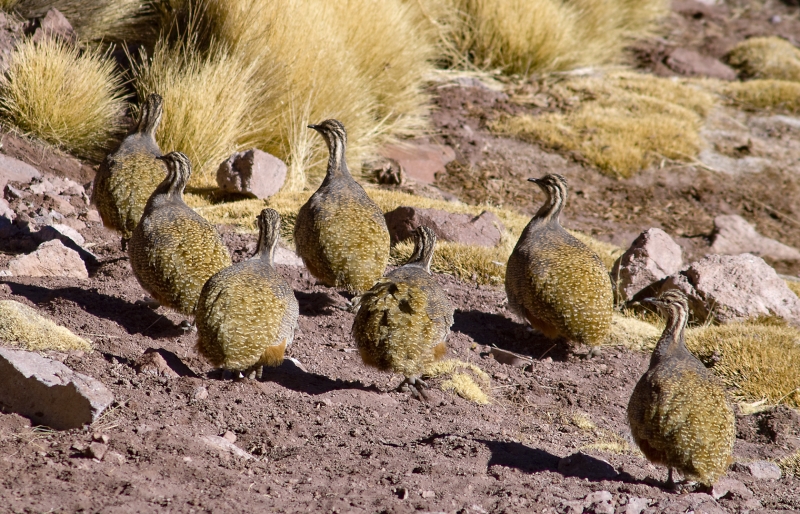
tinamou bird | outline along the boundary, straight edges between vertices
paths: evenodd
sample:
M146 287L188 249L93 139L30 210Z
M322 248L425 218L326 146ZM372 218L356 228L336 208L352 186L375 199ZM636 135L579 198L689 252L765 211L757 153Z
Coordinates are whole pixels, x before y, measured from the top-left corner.
M529 178L547 194L547 199L523 231L508 261L505 280L509 309L525 319L548 338L562 337L582 344L599 345L610 332L613 303L612 287L608 272L597 254L565 230L559 222L559 216L566 202L568 189L566 179L559 174L549 174L539 179Z
M688 301L684 294L676 290L669 290L656 299L647 299L642 302L656 307L666 318L666 327L652 354L648 370L636 384L627 408L628 419L634 440L648 460L668 467L667 487L674 488L673 469L677 469L685 478L695 480L704 486L711 486L725 473L729 463L735 436L735 417L722 386L702 363L688 351L685 345L685 329L689 313Z
M312 275L321 283L330 287L343 288L354 294L366 291L382 276L388 261L390 246L389 232L382 212L350 174L345 159L347 138L344 126L339 121L331 119L310 127L321 133L328 146L329 156L326 177L318 189L301 208L297 216L294 232L294 236L297 252Z
M214 365L228 370L244 372L245 376L261 379L264 366L278 366L283 361L285 350L293 341L299 310L293 290L281 274L274 268L274 252L280 233L280 215L273 209L264 209L258 217L259 235L256 253L252 259L240 262L218 272L207 281L201 292L196 311L196 322L198 333L198 351Z
M430 270L436 239L434 232L428 227L418 227L414 233L415 245L413 253L407 262L381 279L367 292L354 300L357 310L352 329L363 362L378 369L403 374L405 378L399 389L408 388L415 397L425 397L424 389L428 385L419 378L429 365L442 358L446 351L446 338L453 321L453 309L445 292L431 274Z
M152 193L164 179L166 172L166 167L163 162L157 159L162 153L155 139L155 134L162 117L162 97L152 92L141 107L138 123L130 134L124 138L118 149L106 157L101 164L94 180L92 199L105 226L122 233L123 251L141 217L148 199Z
M218 271L231 265L231 257L214 226L186 205L183 199L183 192L191 174L191 165L187 156L179 152L172 152L158 158L167 164L167 176L151 195L145 207L144 212L130 239L128 251L133 272L142 287L161 304L187 315L193 315L202 289L207 280Z

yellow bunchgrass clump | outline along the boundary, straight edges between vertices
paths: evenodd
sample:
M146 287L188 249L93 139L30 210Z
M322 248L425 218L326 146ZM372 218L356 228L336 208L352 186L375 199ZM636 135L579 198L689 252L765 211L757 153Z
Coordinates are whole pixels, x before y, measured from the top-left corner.
M307 178L316 184L324 174L327 152L323 139L306 126L332 117L341 120L348 131L348 157L354 172L359 171L361 160L373 151L377 145L394 137L417 135L427 127L427 96L422 90L424 78L432 68L431 61L435 56L435 37L427 22L420 21L415 6L402 0L350 0L346 6L320 0L297 0L286 2L274 0L206 0L189 29L203 35L202 46L212 43L226 50L227 57L252 67L246 80L233 76L225 78L220 86L209 84L215 92L225 86L233 97L208 95L204 102L224 116L244 103L249 117L232 139L236 147L256 146L285 160L290 167L285 188L294 191L303 190ZM194 119L180 127L163 127L164 138L177 139L180 131L195 132ZM211 186L210 177L202 174L193 185ZM195 141L195 153L214 154L203 149L204 140ZM254 89L258 94L237 96L241 89ZM206 66L215 65L212 57L204 61ZM172 107L165 97L165 114ZM137 81L137 91L143 88Z
M800 281L794 280L786 280L785 282L788 288L793 292L799 297L800 297Z
M493 130L556 148L579 152L592 164L609 174L627 177L664 159L693 160L701 148L700 130L703 118L714 104L714 96L688 84L652 76L630 73L618 73L600 77L571 77L550 86L546 92L558 103L578 105L563 112L552 112L537 116L525 115L506 118L493 124Z
M19 0L0 0L0 10L7 12L10 12L19 2Z
M145 0L18 0L10 3L16 4L16 9L25 18L33 18L43 16L52 8L58 9L68 20L81 40L86 41L123 42L144 41L155 36L155 30L151 27L154 13L153 6L154 2Z
M206 56L199 52L194 42L180 42L171 46L161 40L156 46L151 58L145 58L133 68L134 82L139 98L144 99L151 91L163 96L164 115L156 135L159 146L165 151L183 151L190 159L193 169L190 185L197 187L216 185L216 172L220 163L229 157L232 152L255 141L250 116L253 103L267 83L258 85L253 79L256 63L246 62L240 57L227 53L216 47L209 49Z
M433 271L450 274L464 280L485 284L503 284L507 260L520 234L529 221L528 217L510 210L487 206L475 206L426 198L399 192L368 188L367 193L385 213L401 206L438 209L450 212L477 215L486 210L493 212L504 223L506 230L499 245L493 248L438 241L432 265ZM187 194L185 198L188 204L212 223L235 225L245 231L256 232L255 218L263 208L269 207L278 211L282 216L281 235L289 244L293 244L293 228L298 210L310 196L310 192L298 192L283 191L267 200L246 200L215 204L199 194ZM571 232L599 255L609 269L623 250L576 232ZM397 243L392 249L391 264L402 265L413 252L413 243L409 240Z
M5 75L0 78L0 114L12 125L20 130L61 148L82 156L96 157L122 128L122 116L125 107L121 88L122 80L115 70L113 62L96 53L90 52L85 53L57 39L48 38L38 43L27 40L20 43L11 54L10 65Z
M800 375L797 371L800 367L800 330L773 320L757 320L749 322L687 329L686 343L689 350L705 362L716 360L713 369L734 392L735 398L745 401L764 399L770 404L782 403L792 407L800 407Z
M800 478L800 449L793 454L786 457L776 462L781 469L783 476L791 476L796 478Z
M800 82L800 50L788 41L775 36L771 37L759 37L748 39L736 45L728 54L727 59L729 64L740 71L741 78L750 79L767 79Z
M656 19L667 12L667 3L662 0L575 0L567 2L559 0L424 0L418 4L441 32L443 52L452 65L460 66L468 55L473 65L485 69L500 69L509 74L528 74L533 72L566 70L581 66L597 65L618 59L628 35L646 33Z
M66 328L58 325L39 314L36 310L25 305L11 300L1 300L0 305L0 344L4 344L30 351L43 351L47 350L66 351L74 350L89 351L93 350L90 342L74 334Z
M743 109L750 110L784 111L792 113L800 113L800 82L777 80L750 80L752 81L726 83L719 88L721 94L728 99L730 103Z
M490 391L490 378L481 368L473 364L453 359L449 359L436 362L429 366L425 371L424 376L429 377L449 376L449 378L441 383L440 388L445 391L451 391L469 401L483 405L490 403L490 398L486 391Z
M611 346L621 345L634 350L641 351L652 351L655 347L663 331L663 322L660 327L642 319L628 312L620 314L615 312L612 316L611 332L603 344Z

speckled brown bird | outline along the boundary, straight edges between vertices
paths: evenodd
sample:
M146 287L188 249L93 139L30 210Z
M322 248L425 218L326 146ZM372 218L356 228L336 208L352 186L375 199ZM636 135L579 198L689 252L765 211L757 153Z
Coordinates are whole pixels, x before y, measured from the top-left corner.
M649 461L669 467L667 485L674 488L673 469L705 486L710 486L725 473L729 463L735 435L735 418L722 386L702 363L687 350L683 339L689 312L687 297L678 290L666 291L659 299L648 299L643 302L656 306L666 318L666 327L651 357L649 368L636 385L627 407L628 419L634 440Z
M140 284L159 303L187 315L193 315L202 287L212 275L231 264L231 258L219 235L213 226L183 202L183 192L191 174L191 166L188 158L180 152L173 152L158 158L166 162L167 176L149 198L140 221L136 227L130 240L128 250L132 269Z
M245 375L261 379L264 366L278 366L283 360L286 347L292 343L299 313L298 304L291 287L274 267L274 253L280 232L280 215L273 209L264 209L258 218L259 236L256 254L252 259L235 264L218 272L207 281L201 292L196 312L199 352L214 365L228 370L243 371Z
M431 275L430 266L433 256L436 239L434 232L426 227L418 227L414 233L415 245L414 252L406 264L390 272L376 283L368 292L353 301L358 308L354 321L352 331L363 362L380 370L401 373L406 377L400 388L408 387L415 397L425 397L423 389L428 387L419 377L430 364L442 358L446 351L446 338L453 321L453 310L446 294Z
M92 199L106 227L121 232L124 249L141 217L148 199L152 193L164 179L166 172L165 163L155 158L163 155L155 139L155 134L162 116L162 98L154 93L148 96L141 109L138 123L133 130L122 142L117 150L107 156L101 164L94 180Z
M309 127L318 131L326 141L329 151L329 158L326 176L319 188L301 208L296 219L294 236L297 252L312 275L326 286L346 289L353 294L366 291L382 276L388 261L390 246L390 237L383 213L351 175L346 164L345 155L347 138L344 126L339 121L331 119Z
M528 320L531 325L549 338L563 337L583 344L596 345L601 343L610 332L613 298L610 276L600 258L588 247L566 231L559 222L559 216L566 202L568 189L566 180L562 175L551 174L539 179L529 178L547 194L547 200L523 231L507 263L505 285L510 310Z

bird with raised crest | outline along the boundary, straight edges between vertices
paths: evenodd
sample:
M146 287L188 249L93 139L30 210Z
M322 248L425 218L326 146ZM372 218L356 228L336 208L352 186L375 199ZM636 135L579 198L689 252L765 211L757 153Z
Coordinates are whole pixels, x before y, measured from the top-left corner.
M331 119L309 127L319 132L326 141L329 151L329 157L326 176L319 188L300 209L295 223L294 236L297 252L312 275L321 283L330 287L342 288L352 293L360 293L369 289L383 274L388 262L390 246L390 237L383 213L350 174L345 157L347 138L344 126L339 121Z
M148 200L141 218L130 239L128 251L133 272L142 287L161 304L187 315L193 315L201 290L208 279L217 272L231 264L230 254L213 225L185 204L183 198L183 192L192 172L189 158L181 152L172 152L158 158L166 164L167 175Z
M389 273L375 284L368 292L353 300L357 310L352 329L363 363L378 369L402 374L406 377L399 388L408 388L415 397L426 397L424 390L428 385L419 378L432 363L442 358L446 352L446 339L453 321L453 309L445 292L431 274L430 268L436 241L435 233L429 227L418 227L414 233L415 245L413 253L405 264Z
M655 306L666 319L666 326L652 354L648 370L636 384L627 408L628 419L634 441L648 460L668 467L667 487L674 488L673 469L680 471L685 478L698 481L703 486L710 487L725 473L730 461L735 435L735 421L734 414L723 387L713 374L685 347L685 330L689 314L688 300L684 294L676 290L668 290L658 298L645 299L641 303Z
M565 230L560 224L559 216L566 202L568 189L566 178L557 174L549 174L539 179L529 178L547 194L546 201L525 228L508 260L505 281L509 309L525 319L548 338L562 337L583 344L598 345L606 338L610 331L613 302L612 286L608 272L597 254Z
M106 157L100 165L93 183L92 199L105 226L121 233L123 250L127 249L126 245L141 217L148 199L152 193L164 179L167 170L163 162L157 159L162 153L155 139L155 134L163 114L162 97L152 92L146 99L140 110L138 122L130 133L123 140L118 148Z
M285 349L292 343L297 322L299 309L293 290L285 279L274 267L274 251L280 236L280 215L274 209L263 209L257 219L259 234L256 252L252 259L237 263L214 274L203 287L196 310L196 322L198 334L198 351L211 363L226 370L241 371L247 376L261 380L264 366L276 366L281 364L284 358Z

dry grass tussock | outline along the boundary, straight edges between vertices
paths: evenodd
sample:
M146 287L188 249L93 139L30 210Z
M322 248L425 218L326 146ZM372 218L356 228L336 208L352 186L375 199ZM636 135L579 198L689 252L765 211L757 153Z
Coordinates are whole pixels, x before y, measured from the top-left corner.
M88 41L121 42L143 42L155 37L156 33L153 27L155 10L152 5L158 2L146 0L18 0L6 1L1 3L11 4L25 19L43 16L50 8L56 8L67 18L81 40Z
M255 144L256 138L249 119L252 106L266 85L254 81L256 64L230 54L217 47L210 48L205 56L197 50L193 41L169 45L162 41L156 45L152 57L143 59L132 71L139 100L156 91L164 98L164 114L156 136L159 146L166 151L178 150L185 153L191 160L193 169L190 185L198 187L216 185L216 171L220 163L240 147Z
M667 12L668 3L663 0L422 0L419 4L424 15L428 17L440 32L442 53L451 66L462 66L468 55L472 65L484 69L500 69L509 74L528 74L532 72L565 70L583 66L604 64L618 59L628 36L646 33L654 21Z
M728 63L733 67L739 70L741 77L747 79L767 79L800 82L800 50L788 41L774 36L772 37L757 37L748 39L736 45L729 53L727 57Z
M569 77L544 87L544 91L552 100L551 104L568 106L561 112L552 112L537 116L525 115L503 119L493 125L493 130L531 141L540 142L554 148L579 152L592 164L609 174L627 177L666 158L683 161L694 159L701 148L700 130L704 118L714 104L715 96L690 84L641 74L622 72L599 76Z
M785 282L787 286L793 292L800 297L800 281L796 280L786 280Z
M506 262L522 230L530 219L513 211L487 206L474 206L425 198L398 192L369 188L367 192L384 212L388 212L400 206L410 206L439 209L451 212L476 215L485 210L491 210L505 225L507 230L498 246L494 248L466 245L442 241L438 242L432 265L434 271L455 276L463 280L486 284L503 284ZM298 210L310 196L310 192L297 192L283 191L268 200L243 200L235 202L213 204L201 195L186 194L186 202L214 224L231 224L249 232L256 232L255 217L265 207L271 207L282 215L282 236L291 245L294 224ZM623 250L618 247L598 241L588 236L572 232L597 253L609 268ZM411 254L414 246L409 240L394 245L390 262L395 265L403 264Z
M7 12L10 12L19 2L19 0L0 0L0 10Z
M729 103L746 110L757 111L761 110L772 111L782 111L796 114L800 112L800 82L768 79L764 80L754 80L743 82L735 82L725 83L719 86L719 90Z
M781 469L784 476L792 476L796 478L800 478L800 450L793 454L782 459L777 463Z
M654 349L663 331L664 322L654 317L637 315L630 311L624 311L620 313L613 313L611 331L608 337L603 344L610 346L620 345L634 350L650 352Z
M47 39L36 44L26 39L13 50L9 69L0 79L0 113L11 125L63 149L84 157L99 157L116 133L120 131L125 104L122 97L121 80L112 61L95 52L83 52L56 39Z
M11 300L2 300L0 304L0 341L23 350L34 351L54 350L61 351L79 350L84 351L93 351L90 342L74 334L66 328L58 325L39 314L35 309Z
M419 134L427 125L427 97L422 91L424 77L432 68L430 61L435 55L435 36L408 2L400 0L349 0L347 9L323 0L297 0L289 2L250 0L205 0L197 21L198 33L207 37L205 44L212 40L227 51L208 58L189 55L184 60L201 62L206 67L217 67L216 56L227 55L229 60L247 63L252 69L248 78L220 76L220 84L207 83L211 90L204 102L224 116L245 102L249 118L239 126L240 134L232 138L237 147L257 146L286 160L290 167L287 189L300 190L305 186L304 174L315 184L323 177L327 154L323 139L305 126L333 117L343 122L349 134L348 156L351 163L359 163L380 143L393 137ZM189 123L180 127L164 128L162 137L177 139L181 130L195 131ZM238 95L240 89L254 90L258 93L242 100ZM226 88L232 92L219 98L212 94ZM150 73L154 78L172 69L167 68ZM205 142L199 139L195 143L197 153ZM194 184L211 185L205 177ZM165 113L173 107L165 100ZM137 90L144 88L137 79Z
M473 364L453 359L433 363L424 373L424 377L434 377L447 376L448 378L440 384L440 388L445 391L452 391L463 398L478 404L485 405L490 403L490 378L481 368Z

